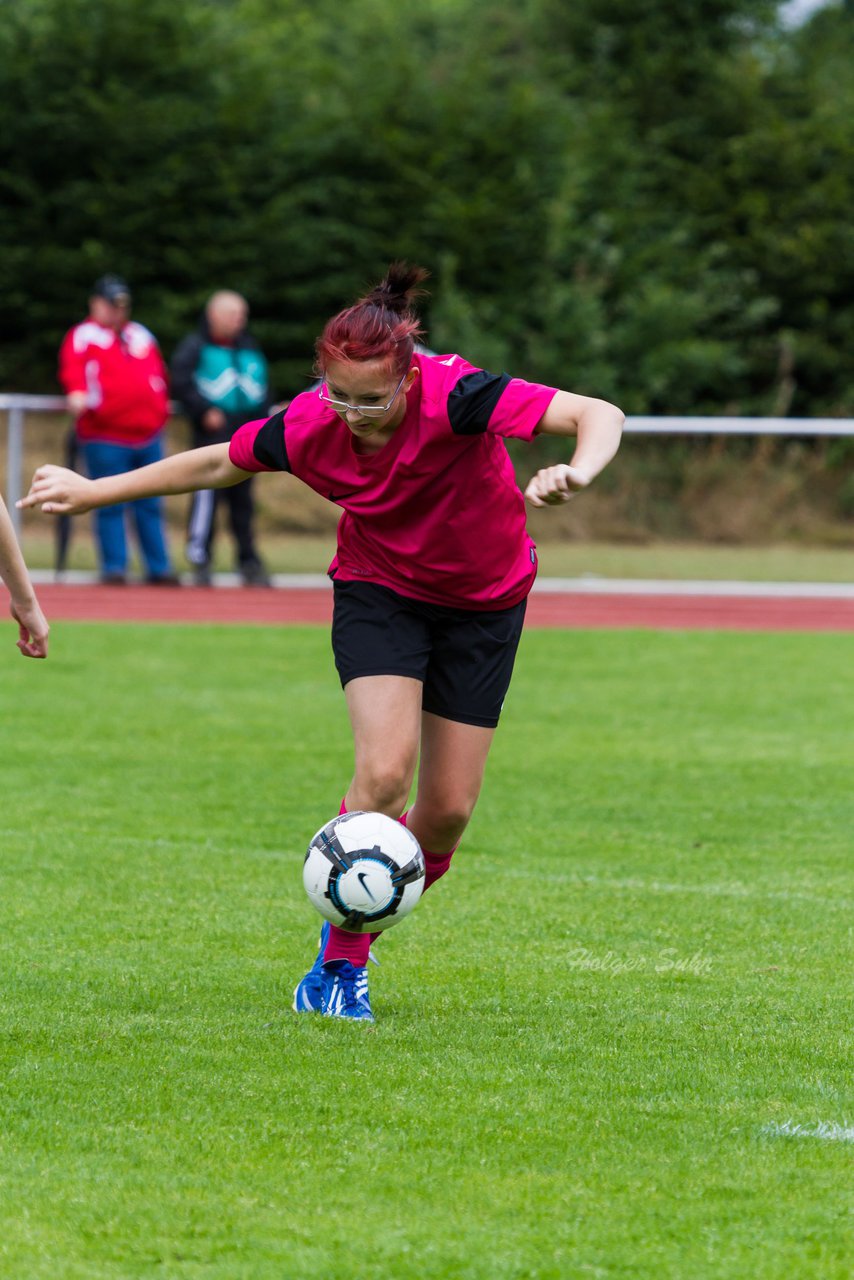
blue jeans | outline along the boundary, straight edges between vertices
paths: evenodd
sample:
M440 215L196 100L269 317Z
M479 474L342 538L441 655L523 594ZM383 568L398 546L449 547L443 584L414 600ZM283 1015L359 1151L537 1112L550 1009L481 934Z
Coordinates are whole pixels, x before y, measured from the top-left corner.
M125 532L125 509L132 514L148 578L163 578L172 572L166 541L161 498L143 498L127 504L118 504L97 510L94 514L94 526L102 575L120 575L126 572L128 559ZM83 453L89 475L93 479L124 473L160 460L164 456L161 436L143 446L128 446L99 441L82 442Z

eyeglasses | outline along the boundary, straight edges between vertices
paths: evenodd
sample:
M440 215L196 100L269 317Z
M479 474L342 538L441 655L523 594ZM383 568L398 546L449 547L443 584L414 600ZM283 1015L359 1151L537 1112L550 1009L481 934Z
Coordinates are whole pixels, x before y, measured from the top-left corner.
M322 383L319 393L319 398L325 403L329 404L336 412L344 414L351 412L357 412L365 418L380 417L388 412L398 395L407 375L408 369L401 378L388 403L384 405L361 405L353 404L347 401L335 399L330 395L326 382Z

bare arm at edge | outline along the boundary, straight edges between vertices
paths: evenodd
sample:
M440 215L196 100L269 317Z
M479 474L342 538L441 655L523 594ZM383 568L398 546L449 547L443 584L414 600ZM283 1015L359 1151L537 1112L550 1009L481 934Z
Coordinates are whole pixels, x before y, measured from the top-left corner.
M43 658L47 657L49 627L38 601L5 504L0 497L0 575L9 592L11 615L18 624L19 636L17 644L24 657Z

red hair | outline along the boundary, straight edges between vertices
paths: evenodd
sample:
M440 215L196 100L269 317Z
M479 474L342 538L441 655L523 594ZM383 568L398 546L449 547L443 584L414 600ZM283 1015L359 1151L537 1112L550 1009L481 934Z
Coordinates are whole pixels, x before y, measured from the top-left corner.
M409 367L416 339L422 335L420 323L412 308L414 300L423 292L419 287L428 274L425 269L396 261L389 268L384 280L360 300L328 321L316 344L316 371L322 375L331 361L351 362L386 361L395 373L402 374Z

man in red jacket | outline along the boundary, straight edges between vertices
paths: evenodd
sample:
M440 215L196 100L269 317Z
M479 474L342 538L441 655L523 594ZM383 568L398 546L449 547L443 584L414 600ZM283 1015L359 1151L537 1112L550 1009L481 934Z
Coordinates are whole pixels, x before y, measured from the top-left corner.
M89 317L66 333L59 354L59 379L66 393L68 408L76 420L76 432L89 474L94 479L130 471L163 458L162 432L168 416L167 372L155 338L144 326L130 320L131 295L127 283L116 275L105 275L96 282L89 300ZM129 503L149 582L172 585L178 581L172 571L166 541L161 498L147 498ZM102 582L125 583L128 559L125 532L125 505L115 505L94 513Z

